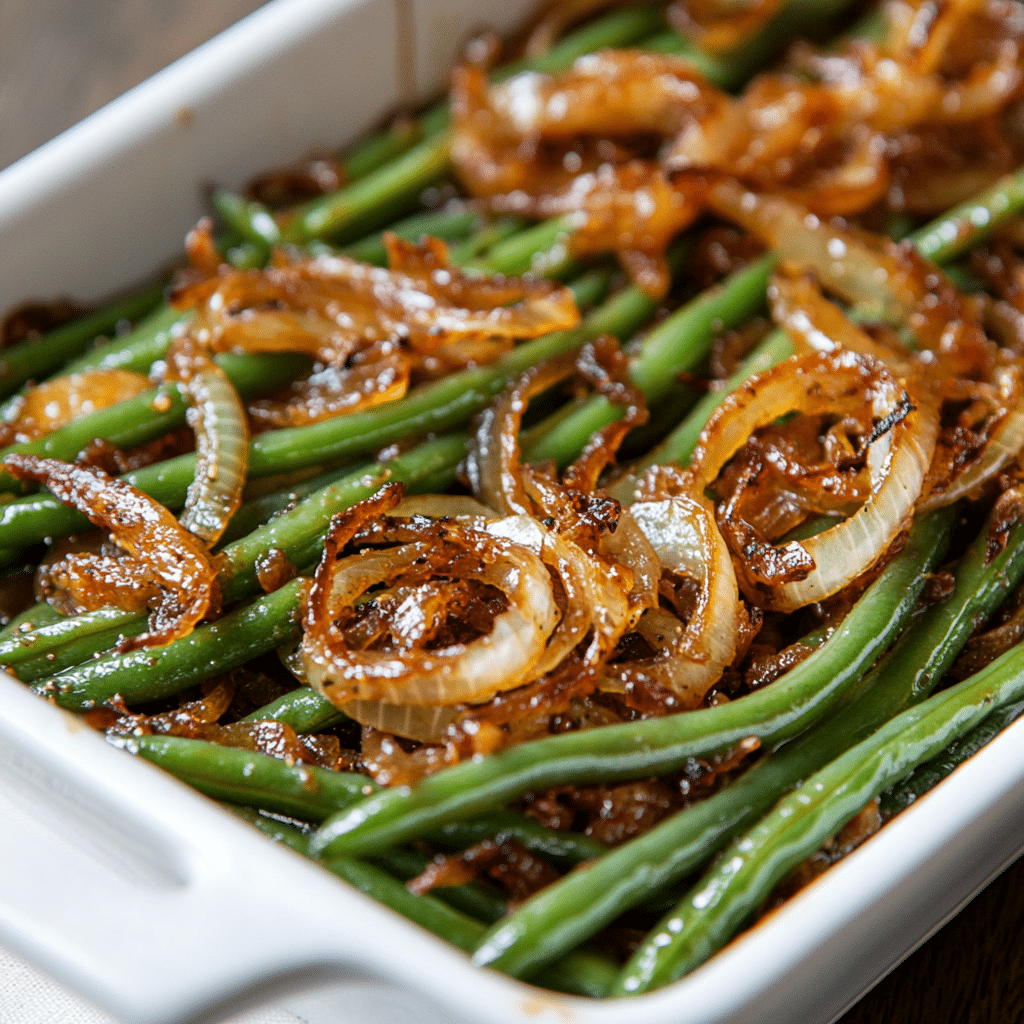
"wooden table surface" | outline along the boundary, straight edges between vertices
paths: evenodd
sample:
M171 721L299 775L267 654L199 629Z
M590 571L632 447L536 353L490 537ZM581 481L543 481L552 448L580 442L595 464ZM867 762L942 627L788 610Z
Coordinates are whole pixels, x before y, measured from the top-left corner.
M1024 875L1024 860L1018 860L974 899L965 909L899 966L840 1019L839 1024L998 1024L1014 1024L1024 1020Z
M6 165L261 5L261 0L1 0L0 5L0 168ZM1024 1019L1024 865L1022 860L1005 872L956 917L841 1018L841 1024L1010 1024Z

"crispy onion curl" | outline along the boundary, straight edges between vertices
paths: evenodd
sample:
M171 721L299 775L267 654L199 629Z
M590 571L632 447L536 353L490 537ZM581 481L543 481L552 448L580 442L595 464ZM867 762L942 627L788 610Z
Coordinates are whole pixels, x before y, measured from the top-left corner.
M932 404L941 413L937 447L918 507L923 511L948 504L973 491L1002 471L1024 448L1024 366L1019 356L987 339L985 328L989 307L977 297L962 295L941 271L907 246L828 226L786 200L746 192L734 182L722 182L711 193L727 214L781 249L786 259L768 289L774 320L796 339L799 351L835 351L841 348L879 359L912 387L915 401ZM872 322L871 333L854 323L822 293L822 284ZM895 329L909 333L915 347L904 345Z
M539 558L526 548L452 521L413 518L407 521L379 519L372 537L398 546L338 557L351 532L351 516L341 515L332 526L308 601L300 656L309 682L340 708L355 700L437 706L484 700L500 690L521 684L543 655L546 642L559 618L547 571ZM488 627L474 638L451 642L443 628L473 622L473 614ZM390 602L392 614L379 623L374 621L375 603ZM450 621L449 608L454 601L460 618L458 623ZM441 637L440 646L416 646L435 637ZM370 606L362 618L356 616L360 602Z
M215 570L204 545L180 525L164 507L130 485L93 467L83 467L28 455L12 454L3 463L15 478L43 483L60 501L86 515L94 525L109 532L111 543L117 547L109 554L70 555L49 567L50 600L67 615L111 605L133 611L150 610L149 631L136 637L122 639L117 648L122 652L163 645L188 634L219 598L215 583Z
M697 182L678 187L669 182L656 158L658 147L722 100L718 91L704 81L684 59L632 50L602 51L577 60L569 71L556 76L527 72L489 88L484 68L470 63L457 69L453 77L453 160L464 187L493 210L542 217L569 215L571 252L582 255L614 250L630 276L651 294L664 294L670 281L664 253L673 237L696 219L703 207L703 190Z
M520 340L575 326L580 317L570 290L552 282L468 275L450 265L443 241L429 238L414 246L389 233L385 237L391 269L374 267L343 256L289 259L281 254L267 270L225 271L181 289L173 296L177 306L198 308L194 335L210 351L299 351L314 357L323 366L280 396L251 404L249 412L263 426L281 426L312 422L402 397L414 374L432 375L471 362L491 361Z
M834 594L874 564L897 536L918 499L935 448L938 418L931 403L915 406L904 388L878 360L848 352L794 357L750 381L728 398L708 421L693 456L694 494L714 484L723 498L715 514L736 561L743 592L755 605L787 612ZM804 506L796 522L786 522L787 529L799 523L808 509L849 513L843 522L806 540L774 545L756 520L765 504L755 490L761 477L776 487L779 476L789 485L788 497L821 504ZM793 411L803 415L762 442L752 435ZM809 444L813 458L800 455ZM720 472L732 460L727 473L717 482Z
M555 613L534 656L504 659L500 682L493 678L475 690L447 686L443 692L424 697L414 685L402 696L395 691L345 703L345 711L367 726L432 743L450 737L453 724L479 746L482 735L509 737L499 726L518 728L508 717L516 707L530 707L536 719L566 709L574 698L594 691L599 667L645 610L656 605L661 563L636 523L615 501L595 490L597 478L629 428L647 418L642 399L624 380L625 362L616 344L606 338L586 347L575 360L567 357L531 368L480 418L467 468L477 499L407 498L390 519L366 524L356 536L358 543L398 543L411 548L424 535L451 543L461 534L486 551L515 553L544 571ZM550 467L521 466L518 439L522 416L531 397L578 375L626 410L623 418L598 433L561 480ZM451 581L444 574L447 563L439 563L430 590L417 593L422 615L437 605L438 636L445 630L443 608L452 606ZM385 553L367 551L362 558L398 558L403 546ZM393 598L404 583L381 592L378 604ZM480 632L494 631L501 622L481 622ZM457 613L467 619L471 605ZM509 592L510 614L516 608ZM448 551L453 566L460 560ZM423 646L422 636L409 640Z

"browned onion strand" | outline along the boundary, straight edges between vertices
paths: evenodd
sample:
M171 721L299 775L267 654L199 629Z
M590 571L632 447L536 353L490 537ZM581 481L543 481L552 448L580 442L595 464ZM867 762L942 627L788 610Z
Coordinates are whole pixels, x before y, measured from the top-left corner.
M736 579L728 549L716 525L709 501L695 495L673 495L657 500L636 501L629 510L664 568L697 582L697 591L686 622L658 604L644 612L636 629L654 651L652 656L608 665L602 687L620 689L630 698L653 689L668 692L667 707L683 710L698 707L736 653L741 611Z
M184 509L179 520L184 527L211 547L220 539L231 517L241 505L246 478L249 437L245 412L240 397L228 377L190 333L173 342L168 354L166 379L176 381L189 404L188 422L196 437L196 476L187 493Z
M107 531L120 553L112 556L79 556L75 561L75 584L72 597L78 611L92 610L110 604L138 611L141 603L150 606L149 632L119 642L121 652L162 645L188 634L218 600L215 581L216 573L204 544L178 524L171 512L132 486L93 467L82 467L26 455L9 455L4 466L17 478L42 483L61 501L86 515L94 525ZM70 574L64 585L71 586Z
M568 72L559 75L523 74L489 89L483 67L468 65L457 69L453 79L453 160L465 187L495 210L544 217L571 215L570 251L581 255L614 250L634 280L652 294L664 294L670 281L664 253L673 238L696 219L702 209L703 191L699 184L675 187L650 154L653 146L676 135L683 125L720 102L719 92L696 75L689 63L679 58L636 51L605 51L579 59Z
M402 397L414 373L430 375L471 363L494 360L515 342L574 326L580 317L570 290L548 281L467 275L450 264L443 241L430 238L415 246L389 234L385 236L390 269L377 268L341 255L291 259L280 253L266 270L219 270L214 276L183 286L174 297L178 306L198 308L196 335L212 351L300 351L322 363L310 379L298 383L280 397L254 403L250 410L258 423L279 426L313 422Z
M719 182L712 191L715 206L781 250L788 262L774 278L770 294L775 317L804 347L822 351L844 347L882 360L897 374L909 380L917 403L933 406L941 416L936 452L919 507L923 511L949 503L978 488L1008 466L1024 447L1020 357L988 339L985 332L989 305L980 298L962 296L943 273L905 246L825 224L788 200L746 191L734 181ZM801 272L811 271L836 295L879 319L875 339L853 324ZM900 327L912 333L916 351L906 350L888 327Z

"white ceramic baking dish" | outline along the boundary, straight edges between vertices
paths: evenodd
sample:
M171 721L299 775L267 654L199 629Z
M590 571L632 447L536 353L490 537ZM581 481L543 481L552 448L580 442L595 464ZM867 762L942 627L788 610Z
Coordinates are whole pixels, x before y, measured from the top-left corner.
M509 1024L522 1022L668 1024L831 1021L1024 849L1024 722L1013 727L868 843L688 978L663 991L626 1002L595 1002L559 996L471 967L465 956L264 837L150 765L108 746L99 735L0 675L0 942L129 1024L215 1020L248 1005L329 986L329 997L302 1005L314 1024L349 1022L358 1007L377 1006L383 1019ZM465 30L485 23L504 31L521 16L527 4L508 0L277 0L0 175L0 308L31 297L66 294L89 300L112 292L171 260L201 210L200 185L213 181L238 186L255 172L350 138L396 102L437 88Z

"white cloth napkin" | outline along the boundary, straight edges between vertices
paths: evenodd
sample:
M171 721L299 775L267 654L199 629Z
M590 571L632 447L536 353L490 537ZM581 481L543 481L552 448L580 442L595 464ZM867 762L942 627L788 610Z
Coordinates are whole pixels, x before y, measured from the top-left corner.
M115 1019L82 999L12 954L0 949L0 1024L118 1024ZM227 1024L306 1024L301 1018L283 1009L267 1007L233 1017Z

